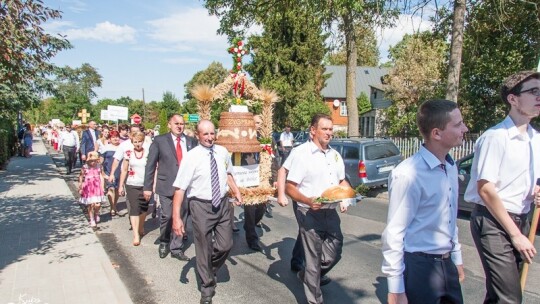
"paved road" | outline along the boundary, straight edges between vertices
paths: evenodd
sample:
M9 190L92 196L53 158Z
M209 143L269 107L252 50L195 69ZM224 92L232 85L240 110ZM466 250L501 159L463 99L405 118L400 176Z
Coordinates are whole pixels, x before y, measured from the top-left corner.
M256 253L247 248L243 231L234 234L234 245L231 255L226 264L218 273L218 285L214 303L248 303L252 304L265 303L304 303L305 299L301 284L289 269L290 254L296 235L297 226L290 206L285 208L273 207L273 218L263 218L263 229L259 229L264 253ZM96 233L129 290L134 303L198 303L200 295L195 275L194 260L187 263L170 258L159 259L156 242L159 230L157 220L148 217L145 228L148 233L142 241L141 246L135 247L131 245L132 237L127 217L111 219L108 215L102 215L103 222ZM365 199L361 205L351 208L349 213L341 215L345 243L342 259L329 275L334 282L322 288L325 302L342 304L355 303L385 303L387 290L386 281L380 271L381 260L380 239L386 216L387 201L383 199ZM467 278L463 285L465 303L481 303L484 295L484 283L483 274L477 254L470 237L467 217L463 216L459 221L460 235L463 247ZM539 267L536 262L531 267L524 303L540 303L540 294L536 288L540 282ZM190 238L186 255L194 257L194 247L192 243L191 225L187 225ZM241 227L244 209L236 208L236 216ZM74 180L73 176L66 179L69 183ZM60 155L53 155L57 160ZM540 249L538 242L535 246Z

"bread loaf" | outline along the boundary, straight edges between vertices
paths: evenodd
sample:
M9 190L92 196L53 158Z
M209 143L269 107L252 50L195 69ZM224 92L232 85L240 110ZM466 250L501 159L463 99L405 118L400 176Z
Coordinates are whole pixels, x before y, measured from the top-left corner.
M351 187L347 186L333 186L325 190L321 195L321 197L326 199L333 200L345 199L350 198L354 198L356 197L356 193Z

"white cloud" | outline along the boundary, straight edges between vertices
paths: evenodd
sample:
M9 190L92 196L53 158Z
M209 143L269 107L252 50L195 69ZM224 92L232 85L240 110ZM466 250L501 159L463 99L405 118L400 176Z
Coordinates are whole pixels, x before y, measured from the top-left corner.
M191 8L183 12L174 14L164 18L147 21L151 28L148 36L153 39L164 43L183 44L188 43L196 46L199 45L203 47L214 47L219 46L221 49L227 40L225 36L219 35L216 32L219 27L219 20L214 16L209 16L207 10L202 8Z
M72 29L67 29L64 33L69 40L95 40L103 42L114 43L135 42L135 38L136 30L133 28L127 25L120 26L107 21L98 23L92 28Z
M419 16L405 15L401 15L398 19L394 27L390 28L389 27L381 29L376 30L377 39L379 43L379 48L382 61L383 62L387 61L388 54L388 50L390 46L395 46L399 42L400 42L405 34L411 34L431 29L433 25L430 21L423 19Z

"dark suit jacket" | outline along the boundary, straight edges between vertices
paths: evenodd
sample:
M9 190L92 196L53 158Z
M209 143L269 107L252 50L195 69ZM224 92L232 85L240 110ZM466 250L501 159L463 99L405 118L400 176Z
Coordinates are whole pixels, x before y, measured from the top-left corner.
M94 141L93 141L91 133L91 129L86 129L88 130L83 131L81 140L80 144L80 148L81 154L86 156L88 153L94 151L95 149ZM96 141L100 138L99 137L100 132L96 130L95 129Z
M176 155L176 144L173 140L171 133L167 133L155 137L150 147L145 172L144 186L143 191L152 191L154 184L154 176L157 170L155 193L166 196L173 196L174 190L172 185L176 178L179 167ZM186 136L186 146L188 151L197 145L197 141L194 137Z

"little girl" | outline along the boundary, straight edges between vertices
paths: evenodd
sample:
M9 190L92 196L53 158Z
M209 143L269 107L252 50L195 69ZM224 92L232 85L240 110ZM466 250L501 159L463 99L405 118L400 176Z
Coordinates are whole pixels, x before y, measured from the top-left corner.
M79 178L79 192L81 196L80 201L83 204L87 206L89 218L89 223L92 228L96 227L96 223L100 223L99 210L102 202L105 200L103 186L104 181L101 172L101 166L99 162L99 154L94 151L88 153L86 163L82 168Z

